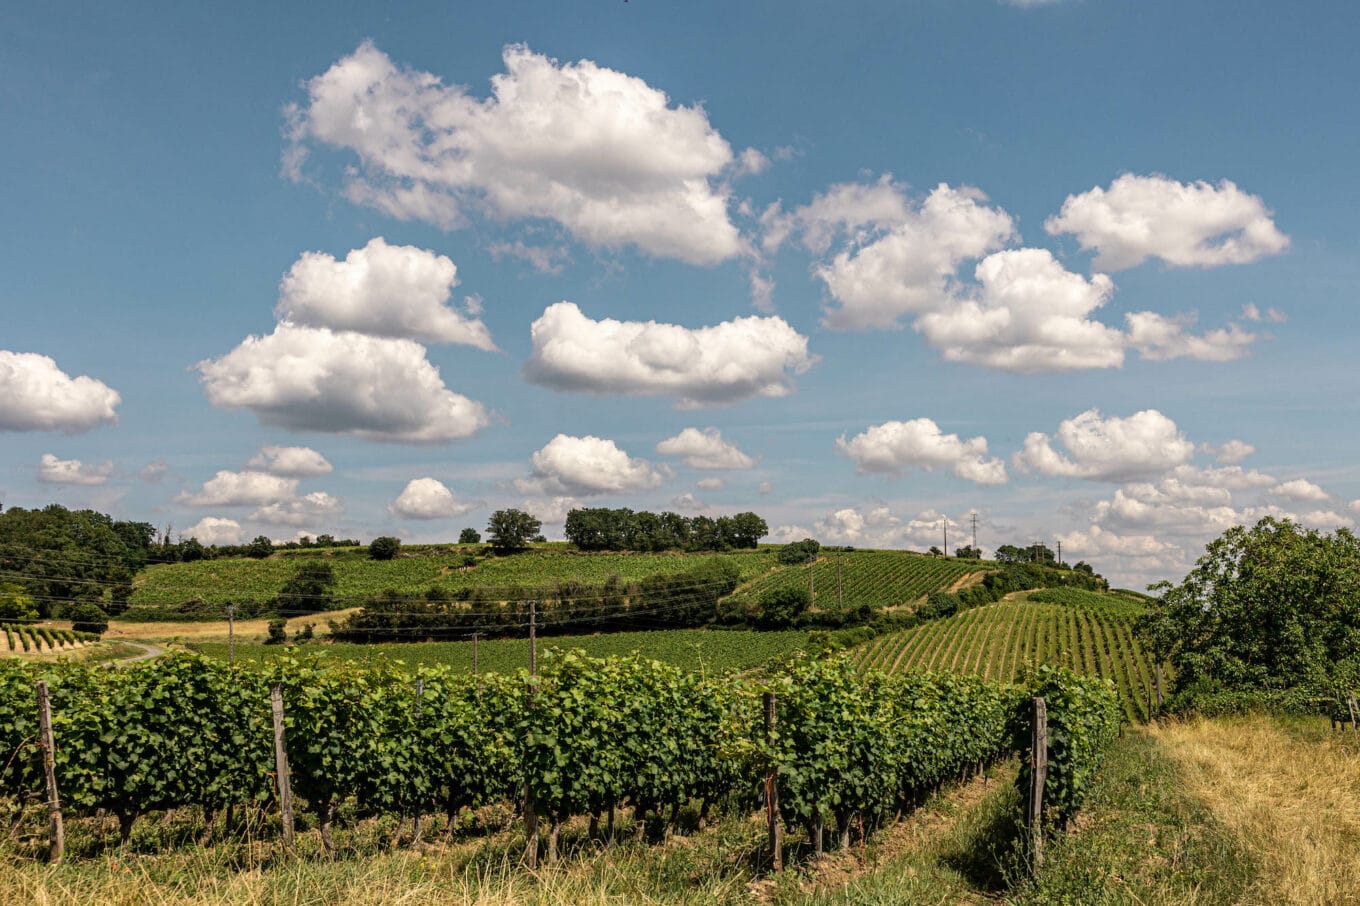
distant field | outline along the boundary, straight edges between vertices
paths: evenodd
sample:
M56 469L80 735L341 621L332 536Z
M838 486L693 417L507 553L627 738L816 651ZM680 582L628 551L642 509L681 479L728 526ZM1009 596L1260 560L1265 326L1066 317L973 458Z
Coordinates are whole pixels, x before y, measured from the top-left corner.
M809 633L798 631L764 632L730 630L672 630L539 639L539 655L550 648L581 648L592 656L627 655L635 651L643 656L690 669L718 672L751 668L781 655L790 654L806 646ZM409 665L444 664L470 672L472 665L472 642L431 642L364 645L342 643L305 645L296 650L301 653L324 652L334 656L358 660L389 658ZM523 639L509 640L484 640L478 643L478 667L485 672L513 672L528 665L528 641ZM284 654L283 647L237 643L236 657L260 661L269 660ZM226 643L195 642L190 647L212 657L225 659L229 650Z
M947 587L968 574L996 568L991 562L949 559L909 552L878 550L844 552L824 552L812 568L811 586L815 596L815 606L822 609L851 608L863 605L882 608L908 604L935 590ZM809 566L783 567L758 578L738 589L732 598L757 600L771 589L788 586L809 587Z
M873 640L857 649L855 660L862 668L895 672L912 669L949 669L1011 680L1028 667L1047 663L1065 665L1079 672L1113 679L1119 689L1129 719L1146 720L1148 697L1154 682L1153 667L1140 643L1132 636L1133 621L1142 607L1133 597L1114 593L1105 594L1071 589L1050 589L1025 593Z
M419 554L382 562L370 560L363 549L306 552L294 551L261 560L233 558L151 566L138 575L130 602L134 606L173 606L197 597L211 603L265 601L276 595L306 556L322 558L333 565L337 580L334 595L343 605L359 605L365 597L391 589L404 593L420 594L434 585L452 591L465 588L521 586L541 589L567 580L596 585L615 575L624 581L638 580L651 575L683 573L696 567L703 559L719 556L737 564L744 582L777 565L773 549L719 554L682 554L582 553L558 547L534 550L512 556L487 559L468 569L461 566L463 555L452 547L426 546L415 551Z

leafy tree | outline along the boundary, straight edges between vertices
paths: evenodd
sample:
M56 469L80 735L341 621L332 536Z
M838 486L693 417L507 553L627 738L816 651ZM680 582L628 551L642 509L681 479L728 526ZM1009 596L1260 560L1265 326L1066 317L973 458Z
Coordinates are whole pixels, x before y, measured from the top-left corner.
M801 585L776 587L761 595L759 618L760 625L765 628L774 628L787 627L810 606L811 598L808 589Z
M1190 689L1306 687L1327 695L1360 680L1360 540L1346 528L1329 535L1303 528L1290 521L1266 517L1249 529L1237 525L1209 544L1191 572L1175 587L1166 581L1150 587L1161 595L1150 605L1139 630L1151 649L1168 655L1176 671L1179 686Z
M499 554L513 553L525 549L541 528L541 521L530 514L514 508L494 511L489 519L488 528L489 542L494 551Z
M257 559L263 559L272 555L274 548L273 542L266 535L260 535L253 539L247 547L246 552L246 556Z
M957 613L961 605L961 601L958 595L949 592L936 590L930 593L925 603L916 612L919 617L926 620L944 618Z
M74 631L81 632L87 632L101 635L108 630L108 616L98 605L91 603L81 603L76 605L67 613L67 617L72 621Z
M292 577L288 580L272 603L277 610L292 612L311 612L329 609L333 603L330 593L336 581L332 565L322 560L309 560L300 564Z
M954 556L959 559L981 559L981 554L980 550L974 547L966 545L956 548Z
M805 563L816 558L821 547L820 543L810 538L806 538L800 541L786 544L779 550L778 559L780 563L790 565Z
M265 645L285 644L287 640L286 635L286 619L282 618L274 618L269 621L268 626L268 635L264 643Z
M743 512L732 516L730 522L730 534L727 540L734 549L755 549L760 539L769 533L769 528L765 520L754 512Z
M1028 562L1029 558L1024 550L1013 545L1005 544L997 548L995 558L999 563L1006 564L1012 564Z
M937 546L932 545L929 549L927 553L932 556L942 556L943 554L942 550Z
M368 547L368 555L370 559L380 561L392 560L398 552L401 546L401 541L397 538L389 536L381 536L374 539Z
M14 620L33 620L39 617L38 608L31 596L27 595L23 587L15 583L0 583L0 622Z
M191 537L180 544L180 557L183 562L192 562L204 559L206 555L206 550L196 537Z
M467 527L461 531L458 541L459 544L479 544L481 541L481 535L475 528Z

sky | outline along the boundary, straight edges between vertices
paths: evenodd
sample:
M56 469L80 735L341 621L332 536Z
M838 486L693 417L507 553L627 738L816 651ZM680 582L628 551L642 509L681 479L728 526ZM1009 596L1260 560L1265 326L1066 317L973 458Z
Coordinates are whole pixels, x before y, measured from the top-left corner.
M1357 284L1360 280L1360 8L1353 3L1165 2L1158 0L920 0L908 4L630 2L364 5L238 4L8 4L0 22L0 504L86 506L216 544L313 534L444 542L505 506L532 511L554 538L571 506L617 506L713 515L753 510L767 518L773 539L915 549L977 540L981 549L1043 541L1128 587L1181 577L1221 531L1275 515L1328 531L1360 521Z

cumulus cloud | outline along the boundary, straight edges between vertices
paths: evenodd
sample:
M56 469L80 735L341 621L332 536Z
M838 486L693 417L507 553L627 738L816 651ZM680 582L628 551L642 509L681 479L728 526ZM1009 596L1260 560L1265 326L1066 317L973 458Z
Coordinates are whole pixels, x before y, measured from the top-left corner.
M243 527L234 520L226 518L207 516L183 532L183 538L196 538L200 543L208 546L221 545L240 545L244 539Z
M768 481L762 481L757 489L757 493L762 496L766 496L773 492L774 487L772 483Z
M1158 361L1180 358L1189 358L1201 361L1228 361L1244 357L1248 352L1248 347L1261 337L1234 324L1198 335L1189 332L1196 319L1192 316L1169 317L1148 311L1127 314L1128 342L1146 359Z
M731 443L723 439L719 430L713 427L701 429L687 427L675 436L657 443L656 450L660 455L682 457L686 465L699 470L742 470L754 467L756 460Z
M410 481L388 509L392 514L401 517L416 519L438 519L458 516L475 509L483 504L458 499L448 487L434 478L422 477Z
M1268 321L1274 323L1282 323L1287 320L1287 316L1276 308L1269 308L1263 313L1258 306L1252 303L1246 303L1242 309L1242 318L1248 321L1255 322Z
M571 510L578 507L578 501L572 496L552 496L550 497L534 497L523 500L519 508L537 518L544 524L562 524Z
M114 467L113 462L85 463L76 459L62 460L49 453L44 453L41 458L37 476L39 481L46 483L84 485L88 486L104 484L113 475Z
M741 317L712 326L692 329L673 324L589 319L575 304L565 301L549 306L531 327L533 351L523 370L530 381L564 391L676 396L685 407L734 402L751 396L778 397L794 392L792 376L806 372L817 360L808 353L807 340L779 317Z
M98 380L87 376L72 377L61 370L53 359L45 355L0 350L0 431L60 431L68 434L82 432L117 421L116 409L122 400L119 393Z
M262 506L293 499L296 495L299 480L253 470L235 471L222 470L203 484L197 493L183 492L175 499L179 502L195 506Z
M317 491L298 497L277 501L260 507L251 514L250 519L271 524L297 526L313 525L322 520L329 520L344 513L344 505L341 499L326 492Z
M283 324L267 336L251 336L221 358L202 361L196 366L207 397L215 407L252 410L262 423L287 429L345 434L373 440L415 443L434 443L469 437L490 423L490 416L482 404L447 389L422 346L410 340L372 337L352 332Z
M544 246L528 244L521 240L510 242L493 243L487 247L487 251L498 261L506 257L518 258L529 263L532 268L540 273L554 275L560 273L570 258L568 251L565 246L555 245Z
M700 499L692 492L686 492L671 499L671 505L675 510L683 512L698 512L707 508L708 504Z
M138 477L142 480L149 483L158 483L163 480L169 472L169 465L165 459L160 458L150 463L138 472Z
M632 457L617 447L614 441L591 436L578 437L559 434L532 455L532 475L527 478L516 483L522 492L565 496L578 495L585 496L612 493L623 493L651 489L662 483L669 475L665 467L656 467L644 460Z
M715 490L723 488L725 483L721 478L710 477L702 479L696 482L696 487L701 490Z
M1331 500L1331 495L1318 485L1305 479L1295 479L1281 483L1270 489L1272 495L1283 499L1299 501L1315 501L1323 502Z
M1223 444L1216 446L1209 444L1201 444L1201 450L1214 456L1217 462L1225 464L1238 464L1256 452L1256 446L1237 439L1231 439Z
M504 49L505 72L492 77L492 96L481 100L429 73L401 68L369 42L306 84L307 101L288 110L291 145L285 156L285 171L299 179L312 149L323 145L354 153L358 165L346 168L346 196L398 218L423 220L446 228L460 225L469 210L481 209L498 218L545 218L559 223L578 240L600 248L631 244L650 254L708 266L730 258L741 251L740 236L728 216L728 191L721 178L738 160L700 106L672 106L668 97L642 80L586 61L564 64L515 44Z
M333 467L322 454L311 448L300 446L263 446L247 463L247 468L258 470L281 476L298 478L319 476L332 473Z
M1163 472L1190 461L1195 449L1172 420L1155 409L1144 410L1126 418L1112 417L1104 418L1093 408L1061 423L1056 436L1064 451L1055 450L1050 437L1042 432L1031 432L1026 438L1023 450L1015 455L1014 464L1023 471L1041 475L1077 477L1103 481L1122 481Z
M323 252L305 252L282 279L275 313L279 320L306 326L355 331L373 336L410 339L438 343L464 344L485 350L495 350L488 328L470 311L460 311L449 304L453 288L457 285L456 266L448 257L411 246L392 246L379 236L360 249L351 250L342 262Z
M855 461L858 472L898 475L906 468L917 467L928 469L947 468L956 476L981 484L1004 484L1007 479L1004 463L998 458L987 458L988 446L986 439L980 436L964 441L956 434L944 434L932 419L918 418L908 421L891 421L870 427L849 441L842 435L836 442L836 448Z
M1242 191L1232 182L1224 179L1215 186L1203 181L1186 184L1159 175L1145 176L1126 174L1117 178L1107 190L1098 187L1066 199L1059 214L1044 222L1049 234L1074 233L1083 249L1097 251L1092 267L1105 273L1135 266L1152 256L1175 266L1212 266L1247 263L1285 250L1290 239L1278 230L1261 198Z

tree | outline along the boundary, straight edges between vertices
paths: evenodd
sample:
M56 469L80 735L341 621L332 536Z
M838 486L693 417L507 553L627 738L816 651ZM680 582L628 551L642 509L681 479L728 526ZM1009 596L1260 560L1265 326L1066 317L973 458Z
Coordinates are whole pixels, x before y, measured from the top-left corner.
M759 624L765 628L778 628L788 626L810 606L811 599L808 589L800 585L778 587L770 590L761 596L760 603Z
M381 536L374 539L368 547L368 555L370 559L380 561L392 560L398 552L401 546L401 541L397 538L389 536Z
M939 547L932 545L929 549L927 553L931 556L939 557L943 555L943 553Z
M268 623L268 636L263 644L267 645L282 644L286 643L286 620L283 618L273 618Z
M39 615L38 608L32 597L25 593L23 587L15 583L0 583L0 622L16 620L23 621L36 620Z
M98 605L91 603L81 603L74 606L66 616L72 621L73 630L79 632L87 632L101 635L108 629L108 615Z
M1164 581L1149 589L1160 593L1140 623L1140 632L1150 650L1166 653L1175 669L1179 687L1193 689L1260 689L1302 687L1323 695L1360 682L1360 540L1346 528L1329 535L1305 529L1290 521L1266 517L1249 529L1237 525L1209 544L1189 574L1176 586Z
M257 559L263 559L272 555L274 547L273 542L266 535L260 535L253 539L247 547L246 552L246 556Z
M466 527L461 531L458 541L459 544L479 544L481 541L481 536L478 531L470 527Z
M728 540L733 548L740 549L755 549L760 539L769 533L768 525L764 519L754 512L742 512L731 517L731 534Z
M806 538L800 541L786 544L779 550L778 559L780 563L790 565L805 563L816 558L821 547L820 543L814 539Z
M1026 551L1013 545L1005 544L997 548L995 558L999 563L1006 564L1029 562L1029 557Z
M333 568L329 563L321 560L309 560L300 564L292 577L288 580L272 603L276 610L290 612L311 612L329 609L333 603L330 593L336 581Z
M539 534L541 527L541 521L532 515L518 509L496 510L489 519L487 530L491 547L498 554L513 553L527 548L529 541Z
M981 559L981 554L980 550L974 547L966 545L956 548L954 556L959 559Z

